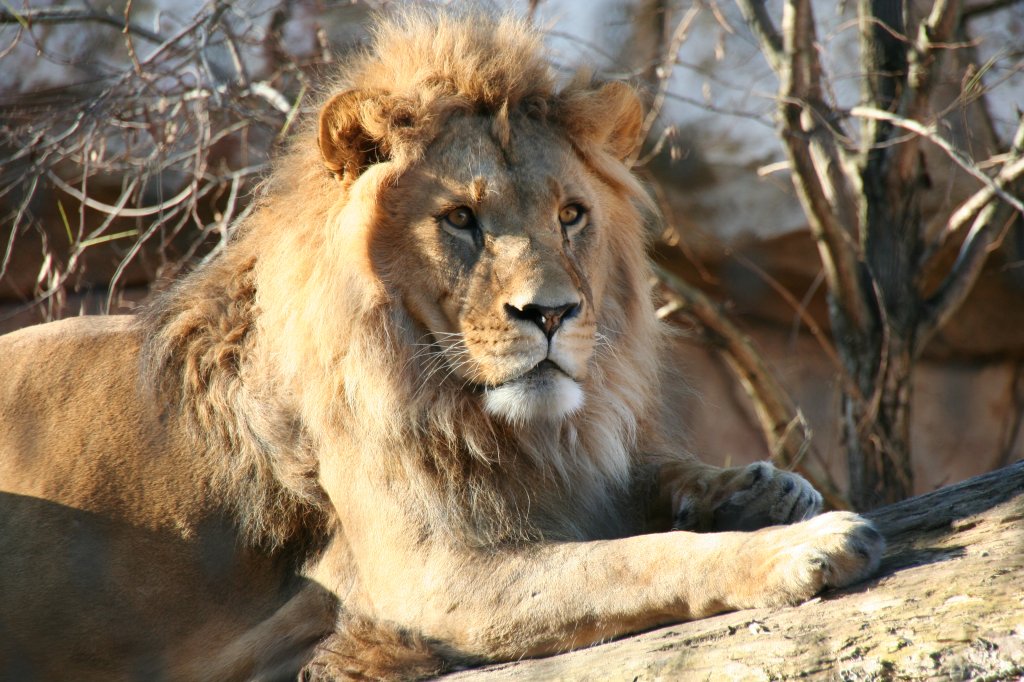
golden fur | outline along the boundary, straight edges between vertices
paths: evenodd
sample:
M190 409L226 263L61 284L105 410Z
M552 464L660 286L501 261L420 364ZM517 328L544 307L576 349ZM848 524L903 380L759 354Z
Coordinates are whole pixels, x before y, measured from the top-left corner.
M130 626L98 635L78 610L66 630L93 652L89 665L52 655L44 626L22 613L22 651L0 652L0 670L103 677L141 669L180 679L240 679L303 672L309 678L415 677L465 662L551 653L664 623L731 609L804 600L823 587L859 580L876 567L882 541L865 521L848 513L817 516L821 498L800 478L765 465L719 471L680 453L659 359L665 339L651 306L643 213L650 202L624 163L639 142L641 107L630 87L579 75L561 84L545 58L539 34L519 19L416 10L380 22L372 49L349 64L267 182L255 209L223 253L160 295L141 319L64 323L0 339L18 369L0 384L0 480L18 499L18 522L34 522L21 497L53 502L62 528L117 526L116 539L93 552L127 581L143 547L166 547L148 570L163 576L127 589L157 595L137 608L162 614L164 625L140 640ZM10 608L44 610L89 600L55 568L45 600L26 578ZM54 547L0 527L0 551L40 564ZM230 578L240 593L199 611L187 604L218 584L209 568L210 547L218 548L215 577ZM90 385L69 380L86 364L96 369ZM100 601L88 607L116 619L117 605ZM97 424L109 425L109 437L92 439ZM32 441L17 425L35 423ZM751 530L699 535L695 530Z

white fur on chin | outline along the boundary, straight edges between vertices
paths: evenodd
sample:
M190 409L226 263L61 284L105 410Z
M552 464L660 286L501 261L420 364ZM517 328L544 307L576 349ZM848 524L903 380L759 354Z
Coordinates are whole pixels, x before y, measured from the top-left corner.
M584 393L578 383L562 373L551 373L547 375L538 376L528 375L493 388L486 389L484 395L484 406L488 413L505 419L513 423L525 423L539 420L556 421L580 409L584 402Z

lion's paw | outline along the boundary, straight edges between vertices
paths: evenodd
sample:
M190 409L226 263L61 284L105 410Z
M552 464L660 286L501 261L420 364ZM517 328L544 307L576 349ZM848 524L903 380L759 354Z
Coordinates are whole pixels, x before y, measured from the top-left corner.
M674 528L680 530L750 531L769 526L795 523L812 518L821 512L823 501L821 496L808 481L798 474L779 469L767 462L756 462L741 469L725 470L717 486L713 484L709 494L709 500L698 502L687 496L679 497L674 512ZM697 505L708 505L704 510L697 511Z
M770 553L772 564L765 579L764 606L797 603L808 599L827 587L844 587L865 579L877 570L885 547L884 538L867 519L851 512L831 512L775 532L778 536L771 540L785 544Z
M823 501L821 495L799 474L778 469L767 462L755 462L745 468L737 483L737 488L714 512L714 530L753 530L767 526L793 523L812 518L821 512Z

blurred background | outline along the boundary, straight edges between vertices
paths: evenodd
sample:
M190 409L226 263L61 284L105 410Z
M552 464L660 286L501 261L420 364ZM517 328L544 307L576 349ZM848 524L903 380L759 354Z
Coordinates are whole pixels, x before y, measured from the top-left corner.
M527 16L547 34L553 62L567 76L580 64L635 84L648 103L647 140L635 163L663 210L652 226L662 316L681 331L673 356L694 390L680 411L693 433L689 447L709 462L739 464L767 457L802 470L830 492L833 505L862 507L927 490L1024 458L1024 235L1020 203L1020 111L1024 106L1024 3L1018 0L810 2L707 0L510 0L486 6ZM362 44L373 13L402 3L257 0L72 0L68 2L0 0L0 331L81 313L130 312L161 283L215 255L250 208L251 194L319 84ZM896 471L859 478L873 447ZM853 293L832 272L846 260L854 264ZM845 326L859 304L871 321L850 334ZM895 207L901 219L878 228L878 215ZM802 149L810 154L812 173L798 171ZM823 186L825 212L807 202Z

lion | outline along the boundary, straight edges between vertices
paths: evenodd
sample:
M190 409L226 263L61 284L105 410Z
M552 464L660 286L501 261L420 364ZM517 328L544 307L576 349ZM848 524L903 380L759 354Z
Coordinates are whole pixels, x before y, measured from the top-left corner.
M646 248L653 208L630 165L644 126L640 97L625 83L557 74L546 57L540 33L520 19L453 10L409 10L381 19L368 50L348 63L265 183L252 210L220 253L166 289L138 316L79 317L21 330L0 338L0 475L5 506L0 522L0 679L412 679L478 663L549 655L662 625L738 609L796 604L823 590L862 581L876 569L885 542L868 521L847 511L820 514L823 499L804 478L762 462L739 468L712 467L686 453L670 399L675 382L664 359L669 333L654 313Z

